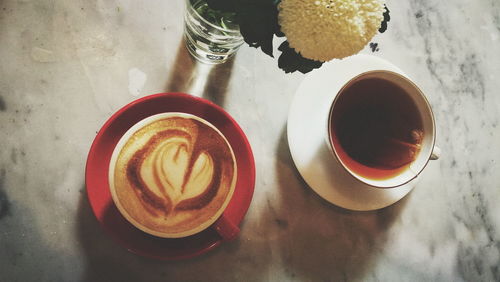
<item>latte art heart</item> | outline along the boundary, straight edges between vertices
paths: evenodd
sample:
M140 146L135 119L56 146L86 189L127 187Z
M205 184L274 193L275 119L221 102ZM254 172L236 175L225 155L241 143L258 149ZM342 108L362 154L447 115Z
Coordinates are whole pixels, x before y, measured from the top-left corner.
M152 179L146 182L146 187L157 187L164 196L168 197L175 205L183 200L193 198L202 194L212 184L212 179L214 175L214 161L208 152L204 151L195 156L189 153L188 140L175 140L167 139L152 155L148 164L148 159L144 164L145 168L141 168L141 174L145 180L144 176L151 171L153 172Z
M127 176L146 209L153 215L160 213L168 214L174 210L187 210L198 209L208 204L215 195L220 181L215 175L220 169L220 159L213 160L211 153L217 156L218 152L211 148L205 148L197 143L191 142L192 138L183 131L175 130L167 130L158 133L151 138L142 149L136 152L127 166Z
M142 128L133 134L122 148L116 161L114 173L114 184L116 196L122 207L133 220L145 226L149 229L163 233L180 233L197 227L213 219L225 206L234 188L236 170L234 156L228 143L215 129L204 123L195 119L180 117L172 117L156 121Z

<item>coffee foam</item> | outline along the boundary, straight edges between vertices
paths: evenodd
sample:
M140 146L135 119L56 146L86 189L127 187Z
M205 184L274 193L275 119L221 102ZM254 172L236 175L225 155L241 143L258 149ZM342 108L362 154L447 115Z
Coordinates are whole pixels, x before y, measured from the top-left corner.
M168 113L143 126L128 136L124 135L124 142L120 141L114 153L115 161L110 167L110 185L114 200L122 214L137 227L148 233L163 237L183 237L201 231L214 222L226 207L234 190L236 175L236 162L231 147L219 131L207 122L195 116L178 113Z

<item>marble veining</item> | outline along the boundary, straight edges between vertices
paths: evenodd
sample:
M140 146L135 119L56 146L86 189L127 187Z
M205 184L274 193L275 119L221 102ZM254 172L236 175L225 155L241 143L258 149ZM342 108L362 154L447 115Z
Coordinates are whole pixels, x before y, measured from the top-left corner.
M427 11L418 20L417 29L424 39L424 49L427 56L426 63L429 73L438 83L438 91L455 97L446 101L439 101L437 114L438 120L449 119L449 124L458 130L453 131L441 130L448 133L447 140L453 140L451 151L452 155L457 150L464 150L472 156L481 155L486 149L491 155L486 160L473 157L465 162L452 159L448 169L458 170L462 172L455 181L457 190L465 193L461 199L462 209L452 212L453 217L458 225L463 225L472 236L485 238L474 243L457 239L457 269L463 279L468 280L482 279L486 280L499 279L499 260L500 244L494 226L498 224L498 217L490 206L496 204L493 199L498 198L498 193L485 188L498 186L498 183L487 184L485 175L493 175L491 163L498 159L498 151L492 151L499 138L479 138L495 129L498 122L498 99L495 92L487 88L493 82L485 77L488 73L487 67L490 62L486 56L488 52L483 52L479 49L469 46L474 44L470 37L470 33L459 34L452 37L454 31L451 25L456 24L449 19L440 15L443 11L435 8L427 3L423 3L416 1L414 9ZM476 109L485 109L489 102L496 106L496 111L479 113ZM425 36L437 29L451 32L444 32L438 36ZM471 11L467 10L457 16L463 17L465 23L469 22L468 15ZM477 112L474 116L463 115L464 112ZM495 5L494 9L498 10L498 5ZM446 165L447 160L441 160ZM491 200L485 201L486 196ZM491 37L493 42L495 37Z
M0 111L5 111L6 109L6 105L4 100L2 96L0 96Z
M289 106L304 74L285 74L276 66L278 61L249 46L242 47L235 59L215 67L198 64L190 58L182 40L183 1L118 1L0 0L0 177L0 281L276 281L500 281L500 149L500 94L500 2L496 0L414 1L387 1L392 16L387 31L375 37L362 52L386 59L400 67L425 93L433 109L437 128L437 143L443 151L440 160L430 162L413 192L392 206L375 212L351 212L331 205L314 193L297 172L288 148L286 126ZM257 177L254 197L238 238L201 257L179 262L156 261L132 254L111 239L95 220L86 197L84 174L87 153L98 130L111 114L127 103L146 95L168 91L186 92L209 99L222 106L236 119L248 137L255 156Z
M5 169L1 169L0 172L0 220L9 214L10 203L7 195L4 189L5 173L6 175Z

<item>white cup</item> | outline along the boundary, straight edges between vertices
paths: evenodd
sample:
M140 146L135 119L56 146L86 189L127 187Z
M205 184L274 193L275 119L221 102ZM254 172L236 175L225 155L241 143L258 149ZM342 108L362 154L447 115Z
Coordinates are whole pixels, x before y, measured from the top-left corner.
M422 91L410 80L406 77L395 72L384 70L376 70L362 73L348 81L339 91L336 95L330 107L329 113L327 118L325 135L328 147L340 164L348 173L358 181L367 185L378 188L392 188L401 186L415 179L423 170L426 166L429 160L435 160L439 158L440 150L435 144L436 133L434 116L429 103ZM344 160L334 144L332 129L332 115L336 108L337 103L348 88L360 81L369 78L375 78L389 81L404 90L404 93L408 95L413 101L417 109L422 121L422 125L423 137L420 144L420 149L414 160L409 164L408 168L401 171L401 172L386 178L372 178L362 175L350 168L345 159Z
M112 198L120 213L124 216L126 220L139 229L147 233L158 237L167 238L180 238L189 236L200 232L211 226L225 239L228 240L235 238L239 231L238 227L230 222L223 214L231 199L236 187L237 173L236 158L229 142L223 134L216 127L206 120L200 117L190 114L178 112L167 112L158 114L145 118L134 125L121 137L114 150L110 161L109 170L109 185ZM163 119L174 118L180 118L193 119L209 127L224 140L228 146L233 162L233 175L230 181L230 188L221 205L212 207L217 209L210 212L210 218L204 221L197 226L181 232L175 231L161 231L153 229L135 219L133 215L125 207L118 195L117 189L126 189L116 185L115 173L116 165L122 150L127 143L132 139L137 140L141 138L133 137L135 133L148 125ZM134 198L134 202L133 206L139 206L141 202ZM147 133L143 139L149 139L151 134ZM126 187L131 187L128 183ZM147 211L142 213L147 215Z

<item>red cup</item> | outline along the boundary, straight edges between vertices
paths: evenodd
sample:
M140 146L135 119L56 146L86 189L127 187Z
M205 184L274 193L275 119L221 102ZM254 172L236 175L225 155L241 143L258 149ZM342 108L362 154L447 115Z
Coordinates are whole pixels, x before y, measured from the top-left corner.
M93 212L103 228L119 243L130 251L137 254L158 259L173 260L193 257L204 253L215 248L225 241L235 239L239 233L239 225L248 210L253 194L255 182L255 165L252 151L249 143L244 133L235 120L223 109L210 101L187 94L181 93L161 93L143 97L128 104L111 116L98 133L90 149L86 166L86 179L87 193ZM221 216L213 225L201 232L184 238L161 238L153 236L141 231L128 222L119 212L112 200L108 182L108 170L111 157L114 148L121 137L128 129L141 120L149 116L166 112L183 112L199 116L207 120L221 131L227 139L233 149L237 162L237 179L234 193L229 203Z

